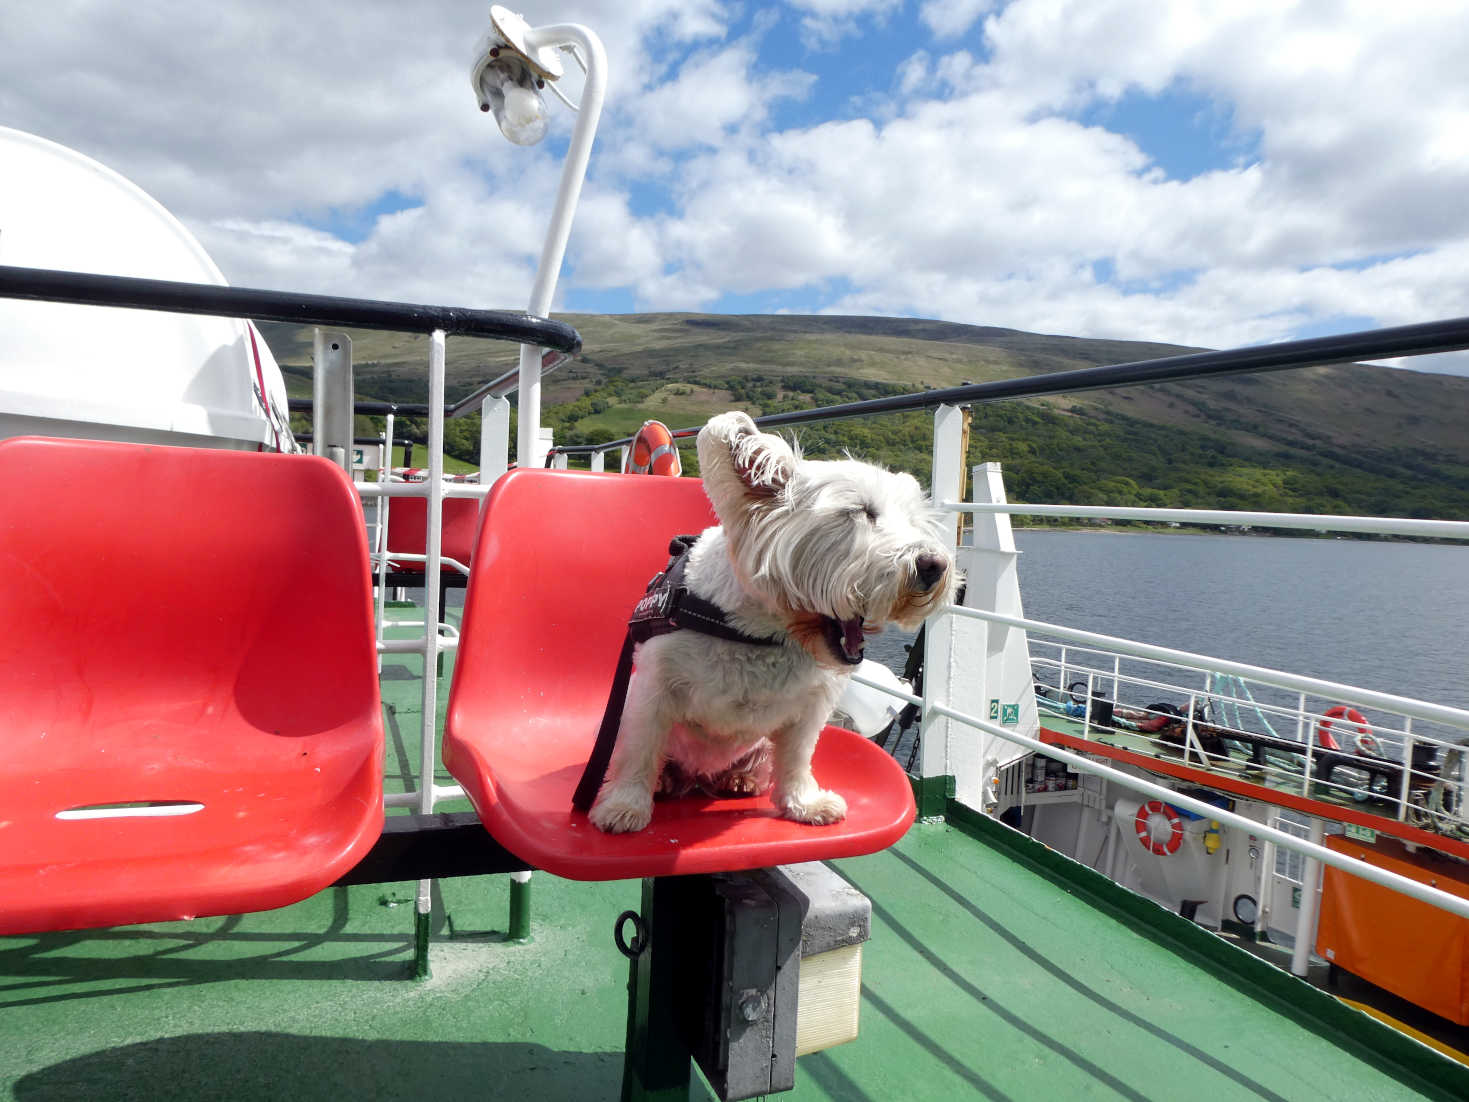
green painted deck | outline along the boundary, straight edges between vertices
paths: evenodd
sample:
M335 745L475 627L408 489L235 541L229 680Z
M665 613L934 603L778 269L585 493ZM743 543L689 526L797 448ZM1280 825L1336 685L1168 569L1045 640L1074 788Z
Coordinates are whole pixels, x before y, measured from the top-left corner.
M525 945L503 941L508 891L504 878L444 881L431 952L432 978L413 980L411 886L338 888L274 913L145 927L0 940L0 1080L9 1099L466 1098L604 1099L618 1096L628 968L610 939L614 917L637 902L638 884L587 885L536 876L534 935ZM1230 978L1189 943L1183 923L1157 911L1162 927L1140 928L1007 852L948 824L920 824L892 851L836 865L874 904L873 938L865 953L862 1033L857 1042L798 1061L796 1099L1161 1098L1187 1082L1190 1094L1208 1099L1392 1099L1436 1096L1427 1078L1367 1054L1360 1037L1308 1016L1327 997L1289 980L1283 997ZM1442 1085L1437 1097L1460 1097L1469 1080L1435 1053L1402 1043Z
M539 1102L617 1098L621 1077L628 967L611 942L614 918L639 902L638 883L578 884L537 873L533 888L533 936L527 944L505 941L509 890L507 877L443 880L434 914L430 979L413 979L413 888L410 884L336 888L277 912L163 925L0 939L0 1098L23 1100L397 1099L532 1098ZM955 822L920 823L891 851L834 865L874 902L873 938L866 948L861 1036L853 1043L799 1060L793 1100L1128 1098L1273 1099L1469 1098L1469 1071L988 820L971 821L953 807ZM390 778L404 779L397 762L417 744L416 659L391 658L385 670ZM697 1075L691 1098L709 1097Z

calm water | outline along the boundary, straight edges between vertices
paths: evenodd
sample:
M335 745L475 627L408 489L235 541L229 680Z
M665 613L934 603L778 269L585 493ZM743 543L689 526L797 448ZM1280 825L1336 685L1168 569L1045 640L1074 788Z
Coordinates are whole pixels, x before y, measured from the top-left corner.
M1023 604L1029 618L1462 707L1469 708L1469 547L1344 540L1036 530L1016 532ZM905 637L889 632L870 642L868 655L901 670Z

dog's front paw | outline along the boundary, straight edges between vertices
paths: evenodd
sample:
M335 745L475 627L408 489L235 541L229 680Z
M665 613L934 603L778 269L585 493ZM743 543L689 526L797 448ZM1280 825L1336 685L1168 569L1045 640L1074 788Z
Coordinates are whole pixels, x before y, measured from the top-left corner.
M840 821L846 817L847 807L845 799L836 792L818 789L805 798L788 798L782 802L781 809L784 817L800 822L816 825L826 825Z
M651 794L630 792L604 792L594 803L589 813L589 818L593 825L607 833L623 833L639 831L646 827L651 820L653 808Z

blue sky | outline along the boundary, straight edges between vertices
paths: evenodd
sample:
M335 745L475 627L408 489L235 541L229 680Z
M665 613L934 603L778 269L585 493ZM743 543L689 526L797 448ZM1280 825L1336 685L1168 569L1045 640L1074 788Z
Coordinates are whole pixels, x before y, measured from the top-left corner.
M920 316L1041 331L1221 347L1468 314L1469 304L1469 25L1457 0L1234 0L794 0L776 5L703 0L574 0L524 4L529 22L580 21L607 43L612 82L556 308L580 311L824 312ZM524 304L571 119L553 100L551 137L531 151L509 145L475 106L467 69L488 13L480 0L426 0L410 9L390 0L361 0L350 9L313 0L208 5L162 0L140 7L72 0L64 17L34 4L7 13L0 122L70 145L125 173L175 212L198 236L234 283L492 307ZM1414 365L1461 371L1463 356ZM331 27L331 51L302 27Z

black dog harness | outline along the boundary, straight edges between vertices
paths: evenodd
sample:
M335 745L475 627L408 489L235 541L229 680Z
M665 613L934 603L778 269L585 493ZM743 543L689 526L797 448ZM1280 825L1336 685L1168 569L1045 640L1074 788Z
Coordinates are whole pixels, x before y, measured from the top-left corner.
M651 638L685 629L729 641L760 646L781 645L783 638L749 636L731 625L723 608L690 592L684 580L688 555L699 537L683 535L674 537L669 546L670 561L665 569L653 578L631 614L604 716L589 760L573 797L573 807L584 812L590 808L603 782L622 717L636 646Z

